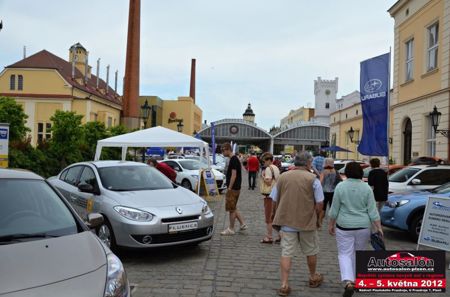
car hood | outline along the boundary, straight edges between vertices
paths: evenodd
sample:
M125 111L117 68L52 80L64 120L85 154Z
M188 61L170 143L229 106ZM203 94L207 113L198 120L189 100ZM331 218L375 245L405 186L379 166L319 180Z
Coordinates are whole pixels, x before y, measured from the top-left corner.
M391 201L401 200L408 199L408 200L415 199L425 198L431 195L432 195L432 193L428 191L403 191L405 192L394 193L389 195L388 200Z
M61 282L81 276L98 270L106 265L106 254L104 249L94 234L90 230L77 234L46 239L21 242L0 246L0 295L6 293L11 293L20 290L24 290ZM103 278L95 281L104 283L107 277L103 274Z
M194 204L202 202L204 200L194 193L182 187L178 187L173 189L153 190L134 191L114 192L110 191L112 194L114 199L120 204L126 206L138 208L156 207L175 206Z

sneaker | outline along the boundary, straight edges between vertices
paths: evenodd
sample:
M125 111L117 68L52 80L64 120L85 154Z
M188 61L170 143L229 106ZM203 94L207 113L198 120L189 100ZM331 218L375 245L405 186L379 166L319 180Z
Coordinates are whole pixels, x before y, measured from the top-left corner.
M221 235L227 236L232 235L236 234L235 233L234 231L229 228L225 229L225 230L221 232Z
M248 226L245 224L244 224L240 226L240 230L242 231L248 229Z

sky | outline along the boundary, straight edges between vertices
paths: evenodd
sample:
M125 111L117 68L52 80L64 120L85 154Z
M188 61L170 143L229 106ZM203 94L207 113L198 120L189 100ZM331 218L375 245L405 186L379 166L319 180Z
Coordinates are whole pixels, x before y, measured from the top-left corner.
M314 107L314 81L319 75L323 79L339 78L338 98L359 89L359 63L363 60L388 52L393 45L394 23L387 10L397 1L349 0L162 0L141 0L140 95L156 95L164 99L175 99L179 96L189 96L190 66L192 57L197 59L196 102L203 111L203 119L209 122L227 118L240 118L250 102L256 115L256 123L266 129L278 124L291 110L304 106ZM95 61L101 57L100 77L106 79L106 65L111 65L111 78L115 70L119 71L119 93L122 94L122 79L124 74L129 0L58 0L0 0L0 18L3 22L3 29L0 33L0 69L22 59L24 45L28 56L45 49L67 60L70 46L79 41L89 52L89 60L95 74Z

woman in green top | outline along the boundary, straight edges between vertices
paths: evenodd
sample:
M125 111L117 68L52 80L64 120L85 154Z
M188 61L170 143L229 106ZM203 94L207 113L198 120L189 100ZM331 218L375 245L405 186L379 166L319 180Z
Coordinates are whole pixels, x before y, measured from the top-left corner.
M362 181L363 171L359 164L355 162L351 162L346 165L345 172L347 180L339 184L335 189L333 200L329 214L330 219L329 224L329 233L336 236L339 263L341 275L341 279L345 284L344 297L348 297L353 296L355 276L355 251L365 249L369 240L372 225L383 237L383 233L372 189L367 184Z

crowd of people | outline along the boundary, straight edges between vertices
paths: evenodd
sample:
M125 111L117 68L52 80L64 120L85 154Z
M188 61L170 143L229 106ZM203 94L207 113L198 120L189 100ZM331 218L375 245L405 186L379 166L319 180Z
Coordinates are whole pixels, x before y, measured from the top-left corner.
M280 269L281 273L281 285L278 291L279 296L288 296L291 292L289 277L293 257L299 249L306 257L309 274L309 286L314 289L322 284L324 277L317 270L317 260L319 252L319 238L318 233L326 216L328 221L328 231L331 236L335 236L338 254L339 266L344 289L343 297L353 296L355 283L355 251L367 249L371 234L376 233L383 239L383 232L380 221L379 209L387 199L387 174L380 166L380 160L375 158L370 161L373 170L369 173L368 183L362 182L363 170L357 162L347 162L345 169L346 180L342 180L339 173L334 169L334 160L323 153L314 158L307 152L301 152L294 157L294 168L280 175L278 167L273 164L274 158L270 153L262 154L259 162L254 153L248 158L245 168L249 172L248 189L255 190L258 179L264 207L264 216L266 227L266 233L261 241L262 244L280 243L281 247ZM228 143L222 146L223 155L231 159L226 173L228 188L225 199L226 210L229 214L229 226L220 235L235 235L235 220L239 221L241 230L248 229L245 221L237 207L242 181L242 165L238 157L233 154L231 147ZM275 242L273 238L274 232L276 236Z

